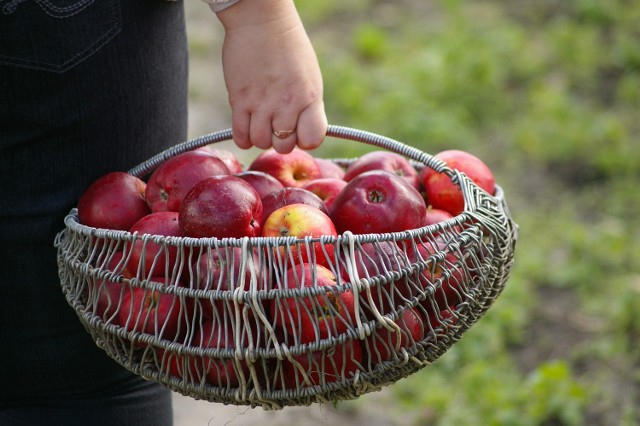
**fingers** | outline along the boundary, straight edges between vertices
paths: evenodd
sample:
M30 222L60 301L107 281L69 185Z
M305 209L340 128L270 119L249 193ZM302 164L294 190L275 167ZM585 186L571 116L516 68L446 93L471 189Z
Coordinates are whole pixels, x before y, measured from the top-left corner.
M272 133L271 116L263 112L255 112L251 115L250 132L250 142L256 147L262 149L269 149L272 145Z
M250 132L250 113L236 110L232 110L232 133L234 141L237 146L242 149L250 149L253 145L251 141Z
M285 154L291 152L295 146L297 142L297 133L294 127L282 127L284 128L277 127L278 130L274 130L272 136L272 145L275 151Z
M324 108L324 104L321 100L312 104L306 109L301 112L298 118L297 133L297 143L300 148L307 150L315 149L320 146L326 134L328 125Z
M271 123L271 142L274 149L280 153L288 153L293 149L297 142L298 134L297 134L299 110L295 108L290 107L278 111L273 117Z
M312 104L300 112L289 110L272 117L265 113L257 112L251 113L233 110L233 137L237 146L243 149L248 149L254 146L261 149L268 149L272 147L278 152L283 153L291 152L296 145L305 150L310 150L319 147L325 137L328 126L323 104L321 100Z

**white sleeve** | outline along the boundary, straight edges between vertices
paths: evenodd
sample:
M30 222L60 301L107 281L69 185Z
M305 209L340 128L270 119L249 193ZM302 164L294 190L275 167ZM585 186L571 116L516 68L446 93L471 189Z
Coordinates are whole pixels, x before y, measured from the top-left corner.
M217 13L238 2L240 0L202 0L206 3L208 3L212 11Z

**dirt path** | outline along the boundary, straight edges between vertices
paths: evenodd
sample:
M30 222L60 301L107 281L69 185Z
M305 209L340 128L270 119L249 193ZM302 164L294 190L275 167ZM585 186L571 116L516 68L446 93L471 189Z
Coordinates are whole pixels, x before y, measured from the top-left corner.
M338 425L343 422L337 421L342 417L333 408L319 405L310 407L296 408L289 408L276 412L266 412L260 408L253 408L238 406L226 406L222 404L211 403L206 401L200 401L174 393L174 414L175 426L209 426L218 425L241 426L272 425L324 425Z
M336 406L325 404L316 404L306 407L287 407L278 411L265 411L261 408L253 408L241 406L234 406L200 401L174 393L173 397L175 426L305 426L309 425L320 426L324 425L339 426L347 425L352 426L403 426L417 424L417 419L422 413L412 413L402 412L401 408L396 406L390 396L391 387L387 387L381 391L364 395L355 401L341 402Z

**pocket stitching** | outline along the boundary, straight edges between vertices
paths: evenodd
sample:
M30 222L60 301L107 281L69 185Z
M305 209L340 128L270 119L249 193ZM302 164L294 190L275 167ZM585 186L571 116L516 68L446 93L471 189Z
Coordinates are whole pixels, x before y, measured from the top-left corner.
M81 63L97 52L101 47L105 45L121 31L122 27L122 23L119 6L112 3L108 8L111 9L110 15L113 19L110 27L104 28L102 33L91 44L86 46L71 57L61 58L65 62L57 61L46 61L42 59L34 57L26 57L14 56L0 53L0 64L6 64L31 69L49 71L58 73L62 73ZM43 12L52 18L57 19L61 19L72 16L84 10L91 5L95 3L95 0L82 0L70 6L62 7L54 5L48 0L35 0L35 2ZM6 15L14 12L5 13L7 8L15 9L15 6L27 0L11 0L11 3L3 6L2 10ZM60 12L64 10L73 12L65 17L60 14L56 15L55 12ZM44 6L53 8L49 12Z
M35 0L37 4L41 7L45 13L55 18L64 18L72 16L80 12L92 4L96 0L82 0L72 5L61 7L53 4L48 0ZM67 14L66 12L72 12Z

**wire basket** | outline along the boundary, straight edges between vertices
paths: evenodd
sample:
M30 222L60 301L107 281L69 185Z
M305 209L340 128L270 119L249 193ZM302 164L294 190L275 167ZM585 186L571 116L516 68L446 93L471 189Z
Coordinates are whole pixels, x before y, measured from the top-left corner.
M517 232L499 185L494 195L487 194L462 173L451 169L437 158L389 138L359 130L330 125L327 137L365 143L406 156L419 169L427 166L444 173L463 190L466 210L452 219L429 226L386 234L345 234L312 239L290 237L223 239L155 236L88 227L79 223L76 209L72 209L55 241L62 291L97 345L126 369L184 395L213 402L276 409L291 406L357 398L417 372L440 357L472 326L495 301L507 282L512 265ZM165 160L183 152L232 138L230 129L187 141L162 152L128 172L143 179ZM134 276L125 276L122 270L139 246L155 248L153 259L140 258L140 263L148 261L158 273L146 273L141 265ZM332 262L320 264L317 247L323 253L332 252ZM310 267L296 266L302 253L306 253ZM337 164L346 165L353 160L333 159ZM327 278L335 285L322 285Z

